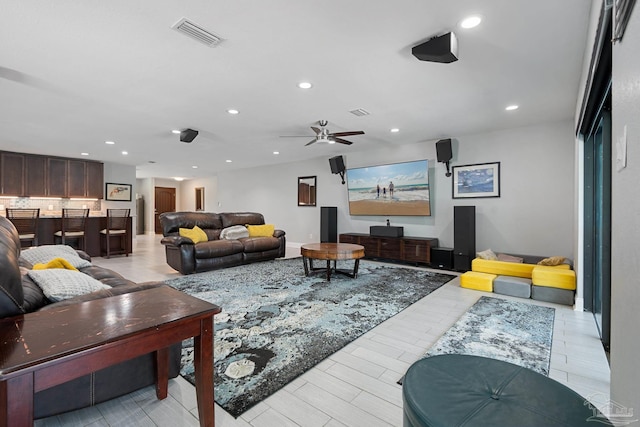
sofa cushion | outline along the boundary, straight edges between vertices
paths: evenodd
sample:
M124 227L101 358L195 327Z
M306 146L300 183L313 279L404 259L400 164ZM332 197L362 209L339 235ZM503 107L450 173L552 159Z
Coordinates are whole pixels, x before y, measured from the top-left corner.
M249 237L249 230L243 225L238 225L234 226L228 227L222 230L219 237L220 239L235 240L243 238Z
M490 249L486 249L486 250L478 252L476 253L477 257L486 260L496 260L497 258L496 254Z
M194 250L196 259L200 259L220 257L243 252L244 246L237 240L216 240L212 241L203 242L196 244Z
M204 230L209 229L219 229L223 228L219 214L207 212L165 212L159 215L159 219L162 226L164 236L168 236L179 232L179 228L191 228L197 226Z
M497 256L497 260L507 262L523 263L524 261L525 260L521 257L505 254L498 254Z
M249 237L272 237L274 233L275 228L273 224L265 224L263 225L247 225L247 229L249 233Z
M104 289L109 287L87 275L77 271L61 269L49 269L47 270L32 270L28 272L29 277L35 281L38 286L42 289L46 297L53 302L62 300Z
M250 238L240 239L244 248L244 253L261 252L279 248L280 242L277 238L273 237L248 237Z
M63 258L69 262L74 268L82 268L92 265L89 261L81 258L78 254L71 246L63 245L44 245L24 250L21 254L20 257L32 264L43 263L47 263L55 258Z
M186 237L192 240L194 244L202 242L208 241L208 236L199 226L195 226L191 229L187 228L179 228L179 236Z
M236 225L260 225L264 224L264 219L263 215L259 213L247 212L238 212L236 213L223 213L219 214L222 221L222 228L225 228Z
M556 266L565 263L566 258L562 256L554 256L552 257L546 258L538 262L537 264L545 266Z

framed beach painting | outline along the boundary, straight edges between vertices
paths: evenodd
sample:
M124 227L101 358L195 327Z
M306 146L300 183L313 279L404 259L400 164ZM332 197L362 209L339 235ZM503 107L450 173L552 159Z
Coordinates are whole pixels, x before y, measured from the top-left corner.
M106 196L106 200L113 201L132 201L132 185L128 184L106 183L106 190L105 192Z
M495 197L500 197L500 162L494 162L492 163L487 163L457 166L453 166L452 195L454 199L459 198L472 198Z

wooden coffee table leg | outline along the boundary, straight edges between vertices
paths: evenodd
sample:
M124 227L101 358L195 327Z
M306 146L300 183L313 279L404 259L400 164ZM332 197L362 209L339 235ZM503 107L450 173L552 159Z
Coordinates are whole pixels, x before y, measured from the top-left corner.
M165 399L167 397L168 393L169 353L169 348L163 348L155 352L156 362L156 395L159 400Z
M308 260L307 257L302 257L305 274L305 276L309 276Z
M330 260L327 260L326 263L326 275L327 281L330 281L331 277L331 269Z
M197 401L200 424L200 426L209 426L213 427L215 425L214 402L213 377L213 317L200 321L200 335L194 338L194 361Z

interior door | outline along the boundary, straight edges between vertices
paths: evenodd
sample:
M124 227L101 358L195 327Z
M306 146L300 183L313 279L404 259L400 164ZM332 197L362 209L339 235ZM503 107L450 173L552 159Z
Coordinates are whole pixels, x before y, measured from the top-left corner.
M175 212L176 208L176 189L167 187L155 187L155 234L162 234L162 228L159 219L159 214L166 212Z

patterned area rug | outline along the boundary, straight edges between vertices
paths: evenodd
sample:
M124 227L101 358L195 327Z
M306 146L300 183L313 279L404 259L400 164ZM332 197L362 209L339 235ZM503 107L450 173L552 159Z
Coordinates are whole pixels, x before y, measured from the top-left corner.
M186 293L222 306L223 312L215 316L215 378L215 401L235 418L327 357L366 332L430 293L455 277L450 275L361 261L358 277L353 279L340 275L332 276L330 283L321 275L305 277L301 258L262 262L210 272L191 275L167 281L169 285ZM181 375L194 384L193 340L184 342ZM345 261L344 268L351 268L353 264Z
M517 364L548 376L551 352L551 346L555 313L555 308L539 306L527 303L483 296L426 352L425 357L441 354L467 354L492 358Z

